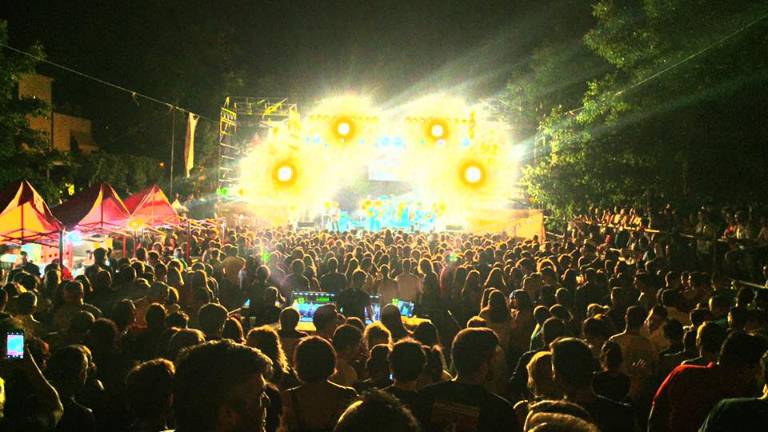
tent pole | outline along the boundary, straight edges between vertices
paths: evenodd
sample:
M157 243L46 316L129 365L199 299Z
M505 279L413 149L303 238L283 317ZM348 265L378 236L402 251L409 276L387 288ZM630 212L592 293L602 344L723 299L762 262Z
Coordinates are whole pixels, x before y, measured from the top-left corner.
M58 250L59 256L59 262L60 270L63 270L64 266L64 229L61 229L59 235L59 246Z

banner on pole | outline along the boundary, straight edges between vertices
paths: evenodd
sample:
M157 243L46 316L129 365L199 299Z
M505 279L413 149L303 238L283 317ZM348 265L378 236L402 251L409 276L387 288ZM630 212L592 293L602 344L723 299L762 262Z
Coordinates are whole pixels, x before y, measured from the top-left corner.
M188 119L185 142L184 155L184 166L185 176L189 177L190 172L194 165L194 143L195 131L199 116L192 113L188 113Z

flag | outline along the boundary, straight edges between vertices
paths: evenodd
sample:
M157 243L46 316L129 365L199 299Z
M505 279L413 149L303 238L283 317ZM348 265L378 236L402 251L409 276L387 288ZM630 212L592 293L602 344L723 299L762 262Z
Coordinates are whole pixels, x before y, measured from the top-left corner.
M185 176L189 177L190 172L194 165L194 141L195 131L199 116L192 113L188 113L188 122L186 132L184 155L184 166Z

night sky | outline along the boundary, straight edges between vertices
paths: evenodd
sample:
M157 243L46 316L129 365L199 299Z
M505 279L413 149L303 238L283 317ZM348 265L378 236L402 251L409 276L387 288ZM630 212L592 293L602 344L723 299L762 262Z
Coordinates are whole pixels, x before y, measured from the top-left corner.
M456 0L222 1L218 2L167 0L117 2L24 0L4 3L0 10L0 17L9 20L10 43L21 49L40 41L51 60L215 118L224 95L265 96L290 96L305 108L323 97L352 91L368 95L378 104L389 107L424 95L441 91L462 95L470 101L499 94L517 66L525 62L534 47L549 37L572 39L576 44L591 21L589 5L581 1L487 0L476 1ZM143 132L156 128L154 121L164 108L140 100L137 104L127 95L44 65L39 71L55 77L54 96L57 109L94 118L97 137L109 147L138 146L139 152L153 147L134 143L153 140Z

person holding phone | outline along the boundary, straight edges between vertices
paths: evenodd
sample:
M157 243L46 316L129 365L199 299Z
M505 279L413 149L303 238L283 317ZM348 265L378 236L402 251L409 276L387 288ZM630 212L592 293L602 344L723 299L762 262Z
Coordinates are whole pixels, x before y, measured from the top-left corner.
M2 407L2 416L0 416L0 430L49 430L55 427L63 415L63 405L56 390L44 376L27 346L25 335L20 329L14 328L3 321L0 325L0 335L2 335L2 345L0 355L0 379L3 385L5 403Z

